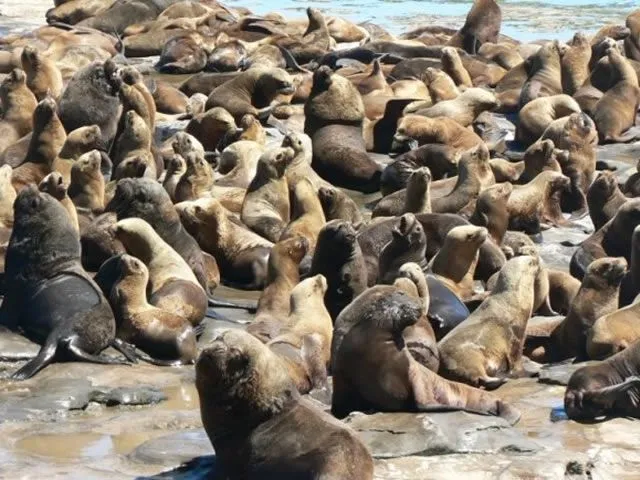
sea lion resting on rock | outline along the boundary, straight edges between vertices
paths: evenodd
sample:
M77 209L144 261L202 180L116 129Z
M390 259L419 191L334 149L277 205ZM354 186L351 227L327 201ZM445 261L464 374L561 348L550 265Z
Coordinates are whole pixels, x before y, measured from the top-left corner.
M301 398L291 378L277 356L258 340L243 331L230 330L225 332L202 352L196 365L196 385L200 399L202 422L215 450L221 468L225 474L237 478L276 479L286 477L312 478L316 476L349 480L371 480L373 476L373 464L370 454L355 434L327 414L317 410Z
M43 345L38 355L14 374L12 378L23 379L30 378L55 360L65 358L107 364L124 363L116 358L99 356L100 352L114 343L115 321L111 309L99 288L80 265L80 243L78 233L73 227L62 205L48 194L39 192L35 186L28 186L18 195L14 207L14 225L6 256L5 278L8 283L5 300L0 309L0 324L19 330Z
M333 394L332 401L332 413L339 418L343 418L353 411L415 411L464 410L476 413L500 416L513 425L521 415L513 408L489 393L458 383L445 380L416 361L410 354L402 337L404 330L418 321L424 313L424 307L419 300L411 297L396 287L379 285L368 289L355 299L340 315L336 321L332 350Z

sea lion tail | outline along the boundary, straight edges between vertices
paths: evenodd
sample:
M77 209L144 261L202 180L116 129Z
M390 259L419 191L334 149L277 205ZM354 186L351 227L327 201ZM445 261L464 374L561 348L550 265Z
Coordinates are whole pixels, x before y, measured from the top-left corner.
M58 338L53 332L49 336L37 355L37 356L28 362L11 376L12 379L17 380L25 380L31 378L44 368L53 362L55 358L58 346Z

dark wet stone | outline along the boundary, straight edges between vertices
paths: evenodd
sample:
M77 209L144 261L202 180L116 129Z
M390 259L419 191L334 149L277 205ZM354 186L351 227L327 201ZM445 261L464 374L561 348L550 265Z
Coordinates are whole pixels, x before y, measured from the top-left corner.
M569 363L565 363L545 366L540 370L538 380L540 383L552 385L561 385L565 386L567 385L572 374L580 368L587 365L596 363L598 362L585 362L577 364Z
M91 401L103 404L107 406L126 405L149 405L158 403L167 399L166 395L161 391L153 387L147 386L138 386L136 387L126 387L103 390L99 389L92 391L89 397Z
M449 454L488 453L510 452L521 453L530 453L541 449L540 445L528 439L519 431L513 428L504 420L497 417L476 415L463 412L447 412L434 414L392 413L380 413L369 415L358 413L350 415L345 421L357 432L370 449L374 458L392 458L411 455L426 456Z
M26 360L28 360L36 356L40 349L39 345L27 339L23 336L17 333L13 332L2 326L0 326L0 361L11 362Z
M146 464L151 464L169 467L175 467L183 464L194 458L213 454L213 449L205 431L202 429L184 431L175 433L150 440L137 447L129 456L130 460Z
M192 459L179 467L153 476L143 477L139 477L135 480L154 480L158 479L185 480L222 480L221 476L216 470L216 457L212 455L208 455Z

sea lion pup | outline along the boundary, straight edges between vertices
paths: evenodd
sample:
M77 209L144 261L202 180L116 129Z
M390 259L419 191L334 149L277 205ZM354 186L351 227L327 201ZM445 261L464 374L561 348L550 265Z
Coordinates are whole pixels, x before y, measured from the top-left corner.
M115 323L112 311L99 288L83 269L80 263L80 242L79 237L60 202L33 185L25 188L19 193L14 206L14 226L6 255L5 272L7 296L0 309L0 324L13 329L18 329L43 346L37 356L12 375L14 379L28 379L54 361L64 358L106 364L121 364L123 360L99 356L100 352L114 343Z
M353 432L327 414L317 409L300 396L293 381L277 355L250 334L237 330L227 330L202 351L196 364L196 385L200 399L202 422L216 452L222 472L232 478L262 479L323 477L350 480L371 480L373 476L373 462L367 449Z
M640 89L638 85L638 78L634 71L627 77L623 77L610 89L606 91L600 100L596 103L593 113L593 118L599 134L600 143L613 143L627 142L638 138L636 133L624 134L628 129L636 124L636 116L640 102ZM610 49L608 53L609 60L613 65L617 62L629 62L616 50Z
M462 153L461 151L447 145L437 144L427 144L400 155L383 170L381 178L381 193L386 196L396 191L406 187L409 178L413 171L420 167L428 167L432 176L432 180L438 180L453 174L457 171L457 166Z
M436 411L444 409L456 409L482 414L500 416L513 425L518 421L520 413L491 394L462 384L445 380L416 361L411 355L403 338L403 330L417 323L424 313L423 305L419 300L393 286L378 285L367 290L357 297L341 314L336 321L332 346L332 366L333 380L332 413L339 418L343 418L353 411Z
M11 182L12 168L8 165L2 165L0 168L0 228L6 229L10 231L13 225L13 207L17 194Z
M597 260L590 264L579 290L571 305L571 308L567 316L552 332L549 338L549 344L545 348L545 358L549 361L559 361L574 357L578 360L588 359L586 345L588 332L598 318L616 311L618 307L618 296L620 285L626 271L627 263L624 258L605 257Z
M33 125L32 121L34 112L38 103L36 98L26 85L26 75L24 71L19 69L13 69L10 74L5 77L0 85L0 103L2 106L2 112L0 115L0 132L2 132L2 138L0 141L0 154L8 146L32 131Z
M464 127L468 127L482 112L493 110L498 104L496 97L493 93L482 88L470 88L454 99L443 101L424 109L419 109L414 112L417 115L433 118L440 117L447 117L456 121Z
M125 71L120 73L120 79L118 92L120 100L122 104L122 111L126 112L133 109L147 124L150 130L153 131L155 124L156 105L152 95L148 90L145 84L142 76L134 67L126 67ZM121 133L124 127L123 119L121 117L118 128L118 132Z
M561 81L564 93L568 95L574 95L589 77L590 71L590 62L592 54L591 44L584 33L579 32L574 35L570 44L560 46L561 60Z
M121 107L117 89L117 83L114 79L117 68L113 61L108 60L102 64L94 63L83 68L75 73L64 90L59 102L59 111L60 119L68 132L83 126L96 125L100 127L105 145L109 145L115 136Z
M638 357L640 350L640 342L635 342L630 347L603 361L593 365L584 366L573 373L569 380L564 398L564 408L569 418L579 420L590 420L602 417L622 416L636 418L640 416L638 397L640 393L640 380L638 362Z
M518 180L518 184L525 184L536 178L539 173L547 170L551 171L562 172L560 160L567 164L569 155L568 152L555 148L553 141L549 138L544 140L539 140L528 147L524 153L523 160L524 168Z
M236 122L239 122L246 113L258 118L266 118L272 109L271 104L278 95L288 95L294 92L293 80L286 71L278 68L271 68L253 67L239 75L235 78L214 89L210 94L205 106L207 110L217 107L222 107L233 116Z
M464 127L454 120L449 118L443 117L429 118L414 114L405 116L400 120L394 140L398 142L402 142L409 138L416 140L419 145L434 143L448 145L458 149L467 150L483 144L482 139L472 131Z
M46 96L50 96L56 100L60 97L63 89L63 80L60 71L52 60L49 59L35 48L31 46L25 46L21 55L21 59L22 69L27 73L26 84L34 94L38 101L43 100Z
M214 184L214 173L212 168L202 156L192 152L183 157L186 163L186 170L177 183L174 193L174 198L176 203L184 201L196 200L209 195Z
M391 284L398 276L399 269L406 263L411 262L423 266L426 264L425 255L427 240L424 230L422 226L410 212L402 216L398 225L392 229L392 240L384 246L380 254L377 279L367 278L370 285L377 283Z
M349 75L348 78L356 87L362 96L369 95L373 96L378 95L393 95L393 91L387 81L381 66L379 59L375 59L369 72L364 72L361 74Z
M630 31L630 35L624 39L624 45L626 56L631 59L638 61L640 61L640 9L638 9L629 14L626 19L626 26Z
M440 374L449 379L461 381L470 385L494 389L506 382L505 376L521 369L525 327L532 313L535 292L534 283L540 267L538 258L529 256L521 256L508 260L500 272L494 289L491 293L469 317L445 336L439 343L440 357Z
M335 220L339 219L347 221L355 225L361 223L363 219L360 209L353 199L348 195L340 190L329 186L321 186L318 191L318 197L320 201L327 221Z
M487 228L470 225L453 227L447 234L441 248L429 263L428 270L439 277L454 293L464 301L470 300L474 294L474 276L479 254L479 249L488 237Z
M452 78L457 86L472 88L473 84L470 75L463 65L459 55L456 49L451 47L446 47L442 49L442 55L441 59L443 70L446 73Z
M109 295L109 300L115 314L117 327L116 337L141 349L147 356L138 357L155 365L170 366L194 363L197 353L196 338L192 325L182 317L174 313L152 305L147 300L146 291L149 280L149 270L142 261L127 254L118 257L118 278L114 284Z
M177 211L161 184L152 179L139 178L118 180L114 196L105 207L105 211L116 213L119 220L131 217L138 217L149 223L162 239L178 252L191 268L203 288L208 289L208 282L207 267L202 252L194 238L186 231L181 222Z
M187 125L185 132L195 137L203 146L208 151L215 151L223 138L227 135L233 133L237 130L237 126L233 116L226 110L220 107L216 107L207 110L203 113L196 115Z
M104 146L102 140L102 135L98 126L94 125L77 128L68 134L61 150L52 163L52 169L60 173L66 184L70 182L71 169L76 160L82 155L95 149L104 151Z
M291 221L282 232L280 239L281 240L298 236L302 236L306 238L309 244L309 251L311 252L315 250L318 234L326 222L322 206L315 189L310 181L306 179L301 179L292 187L292 210Z
M93 150L82 155L73 165L71 172L71 181L68 190L68 194L75 207L84 210L97 213L104 210L105 184L104 178L100 170L101 158L100 151Z
M362 124L364 117L364 106L360 94L349 80L333 72L326 66L322 66L315 71L313 78L313 87L304 107L305 119L304 132L311 137L313 148L312 167L320 176L335 186L347 188L367 193L372 193L379 190L380 168L368 155L362 132Z
M356 231L351 223L341 220L331 220L323 227L319 234L311 265L310 275L322 274L326 279L328 285L324 300L327 309L335 321L338 315L353 299L367 288L367 269L360 245L357 240Z
M452 78L447 74L441 70L433 67L428 67L423 73L421 79L425 84L429 92L430 99L435 103L456 98L460 93L460 92Z
M570 185L569 179L560 172L548 171L543 171L530 182L525 185L514 187L507 203L507 208L509 215L509 228L513 230L522 230L529 234L540 233L541 224L549 223L556 226L565 223L560 206L560 196L562 192L568 190Z
M155 306L182 317L193 325L198 325L205 316L207 305L207 296L204 290L183 258L167 243L160 236L147 222L139 218L127 218L118 221L114 228L116 237L122 242L127 252L143 261L149 270L149 302Z
M78 216L75 205L73 203L68 194L67 187L63 180L62 175L58 172L53 172L49 174L39 183L38 188L41 192L47 193L58 200L63 206L67 212L73 226L79 233L80 230L78 220Z
M289 185L295 185L300 179L306 178L311 182L317 190L323 187L333 187L330 183L326 181L315 172L311 166L313 153L311 139L305 134L291 131L287 133L283 139L281 146L284 148L292 148L295 155L291 161L286 167L285 174Z
M158 177L158 172L155 160L151 151L152 139L152 135L146 121L133 110L129 110L124 115L124 129L121 135L117 138L112 151L112 158L114 166L117 169L121 163L133 158L138 157L145 163L146 167L144 175L154 179Z
M562 94L559 95L547 96L534 99L522 107L518 115L518 123L516 131L516 139L526 146L530 145L537 141L542 135L550 123L556 119L568 116L573 113L580 112L580 107L576 101L568 95Z
M50 172L54 160L62 148L66 139L65 130L56 113L56 103L52 98L48 97L38 103L33 115L33 131L24 162L12 171L12 183L18 192L29 183L38 183Z
M620 256L625 258L627 262L631 262L631 250L633 231L640 223L640 199L632 199L620 206L615 216L601 228L595 232L581 244L572 256L570 264L570 273L581 281L589 265L598 258Z
M522 106L539 97L550 96L561 94L563 90L561 80L561 64L559 46L558 41L545 43L534 55L525 60L524 64L527 75L527 79L522 87L519 103Z
M267 240L228 217L228 212L215 198L202 198L196 201L180 203L176 206L183 224L189 233L193 236L204 251L214 256L219 266L223 282L228 285L247 290L262 290L265 284L268 270L267 265L268 259L273 243Z
M590 216L596 230L600 229L603 225L613 218L621 205L625 203L628 199L619 188L617 180L614 174L608 171L602 171L596 178L589 188L586 198Z
M475 54L482 45L487 42L497 43L498 41L502 17L501 9L495 0L474 0L473 5L467 16L463 27L454 34L449 40L448 45L464 49L468 53Z
M327 369L330 361L333 326L332 320L324 304L323 298L327 287L326 279L321 275L317 275L299 282L291 292L291 314L276 338L267 343L268 347L277 354L286 365L290 375L294 381L299 392L303 394L308 393L314 388L323 388L327 386Z
M174 203L176 202L175 191L176 193L176 188L181 178L187 172L187 166L183 157L178 154L174 154L167 160L166 165L165 177L163 182L163 186Z
M420 167L413 172L410 177L406 188L392 193L382 198L376 205L372 213L372 218L383 216L398 216L404 213L431 213L432 208L430 195L431 173L427 167Z
M259 159L255 176L248 187L242 206L241 218L244 224L252 230L270 241L275 242L279 240L290 219L290 208L288 182L285 175L286 167L294 157L294 150L288 147L284 148L277 147L267 150Z
M475 209L469 220L472 224L486 228L488 233L497 245L501 245L509 225L508 201L513 190L513 185L508 182L492 185L480 193L476 201Z

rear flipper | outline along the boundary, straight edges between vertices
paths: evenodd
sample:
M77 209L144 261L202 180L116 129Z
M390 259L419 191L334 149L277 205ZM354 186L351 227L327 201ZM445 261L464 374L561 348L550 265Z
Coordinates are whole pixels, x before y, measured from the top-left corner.
M11 376L12 379L17 380L25 380L32 377L44 368L53 362L55 358L57 350L57 339L48 340L43 347L42 347L37 356L28 362L21 368Z
M70 357L80 361L99 364L116 365L131 365L131 361L110 357L91 354L85 351L79 346L77 344L77 338L71 337L73 338L64 339L62 344L70 354Z
M208 302L209 307L220 308L242 309L246 310L250 313L255 313L257 310L257 304L251 303L237 302L233 302L221 299L209 297Z
M127 360L133 363L137 363L138 357L136 353L135 346L120 339L115 338L111 345L115 349L124 355Z
M182 360L167 360L154 358L150 356L143 352L137 351L136 354L137 358L153 365L167 367L178 366L190 364L193 364L193 361L186 362Z

